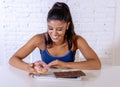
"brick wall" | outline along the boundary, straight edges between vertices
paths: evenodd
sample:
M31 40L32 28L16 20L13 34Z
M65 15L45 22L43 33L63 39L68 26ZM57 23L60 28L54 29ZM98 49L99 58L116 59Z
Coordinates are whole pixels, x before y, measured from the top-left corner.
M22 46L35 34L44 32L47 30L46 21L47 13L48 11L56 1L62 1L68 4L70 8L72 15L75 27L75 30L77 34L79 34L85 38L89 44L95 51L97 53L101 60L103 60L107 63L111 62L113 54L113 46L112 48L113 43L113 39L115 20L115 1L113 0L0 0L0 48L0 64L8 64L8 61L11 56L17 50ZM78 54L77 57L83 58L82 54Z

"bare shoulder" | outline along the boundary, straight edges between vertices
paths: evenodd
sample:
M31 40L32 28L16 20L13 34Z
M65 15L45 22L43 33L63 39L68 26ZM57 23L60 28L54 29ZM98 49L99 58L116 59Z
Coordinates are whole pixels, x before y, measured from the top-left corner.
M42 34L37 34L32 37L32 39L37 41L38 40L39 41L40 39L43 39L43 33ZM39 40L38 39L39 39Z
M84 46L88 46L87 42L86 41L83 37L79 35L75 35L75 37L77 48L80 48Z
M76 40L85 40L82 36L78 35L75 35Z
M33 36L30 40L30 43L36 45L34 46L38 47L43 44L44 40L44 36L42 32L41 34L37 34Z

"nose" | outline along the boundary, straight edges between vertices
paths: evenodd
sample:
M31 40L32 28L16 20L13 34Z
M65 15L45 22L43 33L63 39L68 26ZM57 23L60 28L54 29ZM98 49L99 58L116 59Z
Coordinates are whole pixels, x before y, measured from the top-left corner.
M55 28L53 31L53 35L57 35L57 32Z

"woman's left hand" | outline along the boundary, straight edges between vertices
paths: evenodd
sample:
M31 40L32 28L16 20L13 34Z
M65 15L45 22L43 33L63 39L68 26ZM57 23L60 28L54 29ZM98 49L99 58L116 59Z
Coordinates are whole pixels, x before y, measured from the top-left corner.
M67 63L59 60L55 60L53 61L47 65L51 68L65 68L66 64Z

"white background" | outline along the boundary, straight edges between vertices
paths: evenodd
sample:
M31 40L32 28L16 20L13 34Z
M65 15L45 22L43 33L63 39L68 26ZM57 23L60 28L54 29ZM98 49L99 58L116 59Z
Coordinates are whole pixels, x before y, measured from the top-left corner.
M47 29L47 24L46 20L47 14L49 10L56 1L61 1L66 3L69 5L73 19L74 24L76 33L84 37L88 43L94 50L98 55L102 63L112 64L116 65L120 64L120 58L119 60L120 52L119 54L120 48L120 32L120 26L119 21L120 23L120 16L119 18L120 12L120 1L118 0L0 0L0 65L7 65L8 63L9 58L22 46L34 35L40 33L45 32ZM79 51L77 58L83 58L82 53L81 55ZM32 57L35 58L34 54ZM26 60L29 61L29 58Z

